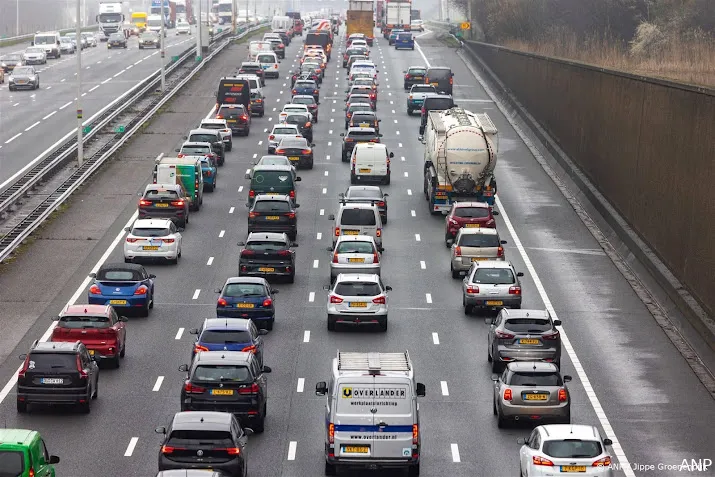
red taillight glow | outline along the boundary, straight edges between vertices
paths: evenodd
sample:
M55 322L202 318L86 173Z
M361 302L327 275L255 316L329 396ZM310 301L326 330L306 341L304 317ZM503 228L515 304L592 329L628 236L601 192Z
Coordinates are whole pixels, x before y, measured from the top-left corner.
M409 74L405 74L405 78L403 79L410 79L410 75Z
M185 203L183 200L179 200L177 201L172 201L171 204L172 206L177 207L182 207L186 204Z
M217 302L217 305L220 306L228 306L228 305L227 301L223 298L219 298Z
M295 219L296 215L294 212L290 212L285 214L289 219Z
M194 385L189 381L185 381L184 391L187 393L192 394L200 394L205 392L206 388Z
M306 128L311 127L311 122L307 122L305 125Z
M162 454L172 454L174 451L179 450L186 450L183 448L181 448L170 446L163 445L161 449Z
M94 294L97 295L101 294L101 291L98 285L95 284L91 286L89 290L90 294Z
M497 250L497 256L499 257L503 257L504 255L504 248L500 246Z
M607 456L603 458L596 461L592 464L592 467L606 467L610 466L612 462L610 456Z
M374 264L379 263L379 255L377 251L376 250L373 254L373 262Z
M240 116L240 119L245 120L249 119L247 118L249 117L245 114L244 114Z
M386 298L383 296L379 296L381 297L374 298L372 301L373 303L378 304L386 304Z
M304 149L300 152L304 155L307 155L311 153L312 151L309 149Z
M226 451L228 455L240 455L241 453L240 448L226 448L225 451ZM218 449L216 450L221 450L219 449Z
M81 379L87 378L88 374L84 369L82 365L81 360L79 355L77 355L76 358L76 365Z
M146 285L140 285L134 293L134 295L146 295L148 292L148 287L144 286Z
M261 215L259 214L261 213L256 212L249 212L249 218L255 218Z
M210 350L206 347L201 345L195 344L194 348L194 352L208 351Z
M241 351L244 352L249 352L255 354L257 351L257 349L255 345L245 346Z
M419 425L417 424L413 424L412 429L412 444L416 446L419 442Z
M459 246L458 245L455 249L455 256L461 256L461 247Z
M511 401L513 399L512 390L508 388L506 390L505 388L503 395L503 399L507 401Z
M329 444L333 444L334 442L334 437L335 431L334 424L331 422L328 427L328 432Z
M275 135L271 134L268 139L270 140L274 140L275 139Z
M256 195L254 190L249 190L249 198L255 198L255 194Z
M534 465L547 466L551 466L555 465L549 460L539 456L533 456L532 458L532 462Z
M241 251L241 256L245 256L243 257L249 256L253 256L255 252L253 250L249 250L245 249Z
M513 286L509 288L509 294L514 295L521 295L521 287L517 286Z
M338 253L336 252L334 252L332 260L332 263L339 263L338 258Z
M268 298L264 300L262 304L263 307L268 307L272 306L272 299Z
M127 237L126 242L131 243L136 243L139 239L137 238Z
M381 237L382 230L380 229L382 228L377 228L376 231L376 237Z
M30 467L30 468L28 472L28 477L35 477L35 475L36 475L33 467Z
M285 150L281 149L276 149L275 152L276 155L283 155L285 154Z
M479 292L479 287L473 286L471 286L466 289L466 293L471 294L478 294Z
M513 339L514 337L514 335L510 333L508 333L498 330L496 330L495 333L495 337L498 339Z
M153 203L149 200L141 199L139 202L139 206L149 206Z
M295 197L295 192L296 191L292 190L289 192L289 196L291 199L295 199L296 195Z
M544 340L548 340L550 341L559 339L560 335L559 331L556 330L552 332L547 334L544 334L540 337Z
M242 387L238 389L238 394L244 395L249 394L258 394L260 390L259 386L257 383L253 383L249 386Z
M297 95L298 94L296 89L293 89L292 92L293 95Z
M567 392L566 389L563 388L558 390L558 398L559 402L566 402L568 398Z
M288 250L281 250L283 251L279 251L278 254L280 256L290 256L291 254L292 253Z
M339 304L343 302L343 299L337 296L333 295L331 295L330 298L330 303L337 304Z
M24 378L25 376L25 374L29 367L29 354L24 361L22 369L18 372L18 378Z

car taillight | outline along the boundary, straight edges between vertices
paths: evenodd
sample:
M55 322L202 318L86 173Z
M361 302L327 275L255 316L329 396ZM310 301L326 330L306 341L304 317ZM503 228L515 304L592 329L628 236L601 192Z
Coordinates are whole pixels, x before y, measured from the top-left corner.
M245 120L249 119L247 118L249 117L245 114L244 114L240 116L240 119Z
M76 358L76 363L77 369L79 373L80 379L86 379L88 376L88 374L84 369L82 365L81 360L79 355L77 355Z
M372 93L374 94L370 94L370 98L372 99L376 99L376 94Z
M429 82L429 77L425 77L425 84L428 84Z
M339 263L338 258L338 253L336 252L333 253L332 263Z
M514 335L510 333L508 333L498 330L496 330L495 333L495 337L498 339L513 339L514 337Z
M461 247L459 246L458 245L455 249L455 256L461 256Z
M162 243L174 243L175 241L175 239L171 238L165 238L161 240L164 242Z
M183 153L179 153L177 156L177 157L182 158L184 157L184 154Z
M205 172L208 177L211 177L212 175L212 171L210 170L208 170Z
M259 386L257 383L253 383L249 386L245 386L238 389L238 394L244 395L249 394L258 394L260 390Z
M249 212L249 218L255 218L261 215L259 214L261 213L256 212Z
M511 286L509 289L509 294L516 295L521 295L521 287L519 286Z
M291 212L284 214L290 219L294 219L296 216L297 215L293 212Z
M343 302L343 299L334 295L331 295L330 298L330 303L337 304L339 304Z
M139 239L137 238L127 237L126 241L129 243L134 243L138 241Z
M249 198L255 198L255 191L251 189L250 191L249 189Z
M423 106L421 109L421 114L424 115L426 110L425 109Z
M413 445L417 445L419 441L419 425L417 424L413 424L412 429L412 443Z
M379 255L377 251L376 250L373 254L373 262L374 264L379 263Z
M148 291L148 288L144 285L140 285L134 293L134 295L146 295Z
M559 339L560 335L559 331L556 330L550 333L544 334L540 337L544 340L548 340L550 341Z
M28 472L28 477L35 477L35 475L36 475L33 467L30 467L30 468Z
M226 306L228 305L227 301L223 298L219 298L217 302L217 305L220 306Z
M268 298L264 300L262 304L263 307L268 307L272 306L272 299Z
M311 122L307 122L304 127L307 128L311 127Z
M268 139L270 140L274 140L275 139L275 135L271 134Z
M350 138L345 138L344 141L347 142L354 142L354 139Z
M218 119L224 119L223 115L219 114L217 114L215 118Z
M247 250L245 249L241 251L241 256L245 256L244 257L248 256L252 256L256 253L252 250Z
M315 89L313 93L314 94L319 94L319 90L317 89ZM316 106L317 108L317 105Z
M97 284L95 284L91 286L89 290L90 294L94 294L96 295L101 294L101 291Z
M256 346L254 345L244 347L241 351L244 352L249 352L255 354L256 354L257 350Z
M172 206L179 207L183 207L185 204L186 203L182 200L177 200L179 201L172 201L171 204Z
M564 390L563 388L558 390L558 398L559 402L566 402L568 398L567 392L565 388Z
M334 444L334 437L335 431L334 424L331 422L328 427L328 434L329 444Z
M386 304L386 300L384 296L380 296L380 297L375 298L371 301L376 304Z
M500 246L497 250L497 256L499 257L503 257L504 255L504 248Z
M301 152L301 154L306 155L310 154L312 151L309 149L303 149Z
M459 222L453 218L452 217L448 217L448 222L450 225L454 225L458 226L459 224Z
M262 99L256 99L255 102L258 103L262 103Z
M596 461L592 464L592 467L609 467L612 463L610 455Z
M295 199L296 195L295 197L295 192L296 191L292 190L289 192L289 196L291 199Z
M512 390L508 388L506 390L505 388L503 395L503 399L507 401L511 401L513 399Z
M449 82L451 86L452 84L453 86L453 78L450 78Z
M547 466L553 466L553 462L549 460L539 456L533 456L532 458L532 462L534 465Z
M405 74L405 79L410 79L410 75L409 74Z
M170 446L163 445L161 449L162 454L172 454L174 451L179 450L186 450L185 448L181 448Z
M24 378L25 374L29 367L29 362L30 356L28 355L24 361L22 369L18 372L18 378Z
M297 95L297 90L295 89L293 89L292 92L293 95Z
M275 154L277 155L281 155L285 154L285 150L281 149L277 149L276 151L275 149Z
M279 65L278 64L274 64L274 68L278 69L279 67Z
M195 344L194 348L194 352L208 351L210 350L206 347L198 344Z
M479 287L473 286L471 286L466 289L466 293L471 294L478 294L479 292Z
M149 200L141 199L139 202L139 206L149 206L153 203Z
M279 251L278 254L280 256L290 256L291 254L292 253L288 250L281 250L283 251Z
M192 394L200 394L205 392L206 388L192 384L190 381L185 381L184 391L187 393Z
M382 230L380 229L382 228L377 228L376 231L376 237L381 237Z

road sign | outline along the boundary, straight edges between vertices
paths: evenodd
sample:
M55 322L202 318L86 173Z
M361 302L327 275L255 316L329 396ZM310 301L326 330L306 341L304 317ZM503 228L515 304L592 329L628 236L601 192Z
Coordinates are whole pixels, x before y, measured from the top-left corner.
M472 27L471 26L470 22L462 22L461 25L461 29L464 30L468 30Z

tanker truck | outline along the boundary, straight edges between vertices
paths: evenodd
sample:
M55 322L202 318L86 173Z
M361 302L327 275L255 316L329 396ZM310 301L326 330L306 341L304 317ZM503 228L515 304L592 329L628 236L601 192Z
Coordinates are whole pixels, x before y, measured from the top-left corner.
M473 113L457 107L442 111L432 111L428 112L427 127L421 141L424 145L424 192L431 214L447 214L454 202L463 201L471 201L486 202L493 206L497 187L493 173L497 162L498 143L497 128L486 113Z

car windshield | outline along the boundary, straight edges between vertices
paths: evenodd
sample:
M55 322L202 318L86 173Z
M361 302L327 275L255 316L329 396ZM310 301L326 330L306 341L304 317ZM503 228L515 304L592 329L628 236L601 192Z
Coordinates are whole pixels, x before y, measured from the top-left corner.
M52 35L36 35L34 39L35 46L36 45L54 45L56 42L56 37Z
M77 355L70 353L41 353L35 352L30 354L29 361L29 369L39 370L40 371L45 370L60 369L77 370Z
M336 252L340 254L341 253L354 253L369 254L373 254L375 251L371 242L361 241L363 242L355 241L343 241L338 244Z
M70 38L66 37L61 37L60 40L61 43L65 43L72 44L73 42L74 41ZM116 35L112 35L112 39L114 39Z
M274 212L287 213L291 211L291 207L288 201L284 201L270 200L262 200L256 202L253 209L254 212Z
M508 384L516 386L562 386L563 382L559 373L551 373L521 372L510 373L510 377L508 379Z
M156 37L153 33L149 32L145 32L141 34L140 38L144 40L145 39L155 39Z
M426 98L424 106L427 110L445 110L449 109L453 106L453 102L451 98Z
M376 221L375 214L372 209L354 208L345 208L343 211L340 220L342 226L376 226Z
M257 60L261 63L275 63L276 61L274 56L272 55L261 54L257 56Z
M381 291L379 284L374 282L352 282L347 281L343 282L340 282L335 286L334 293L344 296L360 296L369 297L379 295Z
M161 200L169 200L178 199L179 195L175 190L168 190L164 189L160 190L156 190L152 189L147 191L146 192L144 197L148 199Z
M109 270L100 270L97 274L97 279L101 281L103 280L110 281L137 281L142 280L138 271L126 270Z
M547 319L539 318L510 318L504 322L503 326L505 329L519 333L543 333L552 330L551 322Z
M489 217L489 209L482 207L456 207L454 212L454 216L458 217L467 218L485 218Z
M410 40L412 39L412 35L409 33L400 33L397 35L397 39L400 40Z
M211 329L203 331L199 340L201 343L212 344L225 344L234 343L238 344L247 343L251 343L252 341L250 332L246 330Z
M302 125L310 121L308 119L306 116L298 115L289 115L291 116L287 116L286 121L288 123Z
M237 297L260 296L267 296L267 292L263 284L251 283L230 283L225 286L222 295L225 297Z
M132 229L131 234L138 237L165 237L171 234L170 230L167 228L144 228L136 227Z
M7 55L0 57L0 61L20 61L20 55L12 54L11 55Z
M290 173L283 171L255 171L253 177L253 184L263 187L289 186L292 185L291 177Z
M211 143L219 141L215 134L198 133L194 133L189 136L188 140L191 142L206 142Z
M297 135L298 133L296 129L295 128L281 127L275 127L273 130L272 134L277 135Z
M263 241L251 241L247 243L245 248L248 250L265 252L287 250L287 246L285 242Z
M478 268L475 272L471 281L474 283L489 284L512 284L515 282L513 272L507 268Z
M226 118L233 118L245 114L243 106L235 106L233 107L221 107L218 114Z
M240 69L243 71L257 71L261 69L260 65L242 65Z
M359 78L354 81L354 85L369 86L371 89L374 83L371 79L367 78Z
M314 98L310 97L295 97L292 99L292 103L297 104L303 104L310 105L315 104L315 102Z
M110 35L109 39L112 40L120 40L120 41L125 39L124 35L123 35L119 33L114 33Z
M245 366L210 365L200 365L194 370L193 379L200 381L214 381L249 382L253 381L249 369Z
M91 316L82 315L78 316L64 316L60 317L58 325L63 328L82 329L99 329L111 327L111 322L109 318L105 316Z
M0 450L0 477L13 477L23 475L24 467L24 455L22 451Z
M430 80L435 79L449 79L451 76L451 71L448 69L443 69L439 68L441 69L432 69L428 70L428 75L430 79Z
M209 154L211 151L210 147L206 146L183 146L181 149L181 153L185 155L200 155Z
M16 67L13 71L13 75L32 75L33 73L33 69L29 67Z
M44 49L40 48L32 47L31 48L27 48L26 53L44 53Z
M498 235L488 234L480 234L462 234L460 239L458 245L464 247L500 247L500 241Z
M574 439L567 439L565 440L546 440L543 444L543 453L550 457L559 458L594 458L598 456L602 453L602 445L597 441Z
M304 106L299 106L295 105L297 106L285 106L283 112L287 112L294 111L292 112L302 111L306 111L308 107Z

